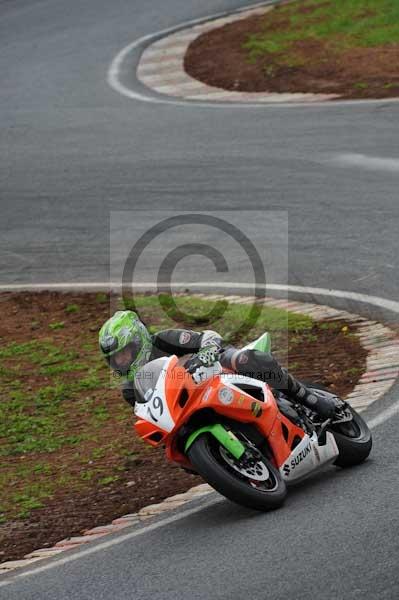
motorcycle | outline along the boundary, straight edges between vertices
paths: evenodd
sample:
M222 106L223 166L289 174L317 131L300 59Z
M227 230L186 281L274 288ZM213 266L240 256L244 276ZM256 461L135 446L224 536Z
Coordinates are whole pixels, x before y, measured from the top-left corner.
M321 422L317 414L302 405L291 402L282 392L275 392L264 382L223 369L219 363L209 367L203 381L198 385L183 366L188 357L169 356L153 360L139 370L136 377L137 398L134 411L138 419L134 425L139 436L154 447L164 446L167 458L190 472L197 473L212 487L227 498L244 506L259 510L275 509L282 505L287 493L287 485L305 478L330 463L343 468L359 464L367 458L371 451L372 439L368 426L359 414L345 401L334 417ZM246 347L266 351L270 350L270 337L265 334ZM307 384L318 394L326 393L324 387Z

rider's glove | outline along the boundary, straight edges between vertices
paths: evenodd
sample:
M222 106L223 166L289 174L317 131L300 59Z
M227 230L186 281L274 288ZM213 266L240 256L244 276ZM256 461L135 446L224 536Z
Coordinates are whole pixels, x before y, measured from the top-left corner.
M331 393L324 391L320 391L312 389L311 393L306 398L306 405L319 414L321 418L326 419L332 418L335 416L336 412L343 408L344 402L337 396Z
M136 400L135 391L130 382L129 383L129 384L123 386L122 391L123 398L134 408Z
M211 344L201 348L196 355L202 363L204 365L207 367L214 365L219 359L220 355L220 347L216 344Z
M210 345L202 348L185 363L185 368L192 376L196 383L200 383L211 376L210 367L214 366L218 362L220 354L220 348L216 345Z

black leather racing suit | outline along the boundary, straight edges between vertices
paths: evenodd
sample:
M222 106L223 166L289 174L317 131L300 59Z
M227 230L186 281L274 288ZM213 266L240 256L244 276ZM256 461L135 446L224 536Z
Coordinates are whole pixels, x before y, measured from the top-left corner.
M231 369L239 374L262 380L275 389L283 391L289 398L307 405L316 410L315 400L310 391L283 368L271 354L254 350L241 350L224 344L222 338L217 332L210 330L199 332L183 329L167 329L152 336L153 349L149 361L164 356L176 355L179 357L188 354L194 354L204 347L211 345L216 345L221 349L220 360L222 366ZM122 387L123 398L133 406L135 402L134 382L128 381Z

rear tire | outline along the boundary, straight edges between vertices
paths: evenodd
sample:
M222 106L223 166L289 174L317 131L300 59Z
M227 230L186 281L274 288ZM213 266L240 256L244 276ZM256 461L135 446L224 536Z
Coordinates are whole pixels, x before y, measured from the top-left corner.
M347 423L332 426L329 430L334 436L339 451L339 455L334 464L342 468L354 466L366 460L370 453L372 448L372 435L364 419L348 403L348 408L352 414L353 420ZM328 388L322 385L306 382L306 387L329 392Z
M330 430L333 434L339 450L339 455L334 464L343 468L350 467L359 464L368 458L372 448L372 435L366 423L360 415L349 405L349 409L353 417L352 421L338 425L334 425Z
M205 432L197 438L188 451L188 456L191 462L200 475L216 490L230 500L241 505L258 510L265 511L278 508L283 504L287 493L285 484L278 469L263 455L261 462L267 467L270 479L270 489L257 489L251 485L250 481L233 468L223 458L222 452L227 453L213 435ZM230 460L235 460L230 456Z

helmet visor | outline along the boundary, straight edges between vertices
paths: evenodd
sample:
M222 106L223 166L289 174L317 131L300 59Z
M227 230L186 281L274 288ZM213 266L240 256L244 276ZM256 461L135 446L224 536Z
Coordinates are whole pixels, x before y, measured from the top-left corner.
M126 374L130 367L136 360L139 354L140 350L140 343L137 341L133 341L123 348L114 354L109 357L109 364L113 370L121 372L122 374Z

